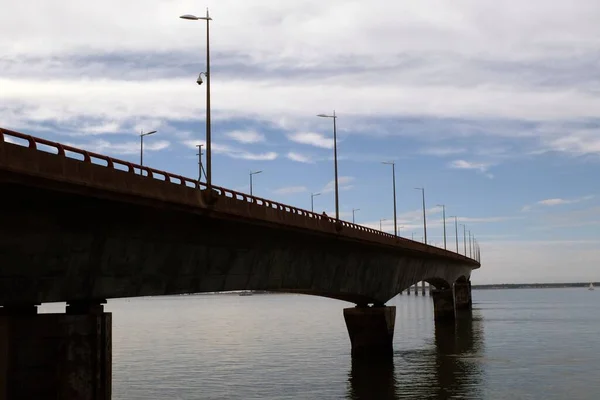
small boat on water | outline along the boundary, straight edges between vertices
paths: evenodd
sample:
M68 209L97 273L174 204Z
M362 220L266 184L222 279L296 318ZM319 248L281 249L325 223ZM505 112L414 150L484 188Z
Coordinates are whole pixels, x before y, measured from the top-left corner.
M589 288L588 286L588 290L594 290L595 289L592 282L591 284L590 282Z

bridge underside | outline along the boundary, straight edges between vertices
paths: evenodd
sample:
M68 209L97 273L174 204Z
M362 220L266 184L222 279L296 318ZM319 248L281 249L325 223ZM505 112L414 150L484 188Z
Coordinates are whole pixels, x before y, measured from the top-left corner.
M35 182L23 186L13 182L3 173L0 177L0 206L5 212L0 233L0 305L24 303L29 304L47 302L239 290L263 290L286 291L329 297L360 304L382 304L416 282L427 280L439 287L448 286L461 276L470 277L471 267L425 255L345 238L214 214L210 209L184 209L161 203L136 204L126 201L117 201L91 195L84 196L70 192L68 187L50 190Z

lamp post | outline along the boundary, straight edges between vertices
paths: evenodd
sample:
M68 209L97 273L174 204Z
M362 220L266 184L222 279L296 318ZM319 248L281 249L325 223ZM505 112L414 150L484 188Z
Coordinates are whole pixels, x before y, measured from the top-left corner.
M140 165L143 166L143 138L146 136L151 135L157 132L156 130L145 133L144 134L143 129L140 134Z
M463 235L464 253L465 257L467 256L466 247L466 226L464 224L460 224L463 228Z
M339 203L338 180L338 173L337 150L337 140L336 125L336 121L337 117L334 110L332 115L322 114L318 114L317 117L328 118L333 118L333 127L334 149L334 158L335 190L335 202L336 220L339 220Z
M388 220L384 218L385 219L380 219L380 231L384 231L382 229L382 222Z
M400 237L402 236L401 231L404 227L404 225L402 225L398 227L398 231L399 231L398 233Z
M358 208L356 209L352 209L352 222L354 225L355 221L355 212L361 210Z
M386 161L388 162L382 162L382 164L392 165L393 195L393 200L394 222L394 235L398 237L397 230L397 224L396 203L396 195L395 174L395 162L391 161Z
M426 222L426 218L425 199L425 189L423 188L414 188L417 190L421 190L422 194L423 215L423 219L424 237L424 243L427 244L427 237Z
M319 193L311 193L311 212L314 212L314 197L321 195L320 191Z
M250 179L250 194L252 197L253 193L253 175L259 174L263 172L262 170L258 170L260 171L251 172L249 173Z
M455 230L456 248L456 252L459 253L458 235L458 231L457 216L450 216L450 218L454 218L455 222Z
M180 16L180 18L188 20L202 20L206 21L206 72L204 72L206 80L206 145L206 177L208 193L211 193L212 179L211 146L211 118L210 87L211 76L210 71L210 26L209 22L213 19L209 15L208 8L207 8L205 17L199 17L188 14ZM198 85L202 85L202 81L201 72L197 80Z
M473 258L472 257L472 237L470 229L468 232L469 232L469 257Z
M197 152L198 158L198 168L199 176L198 181L200 182L201 180L203 168L202 161L202 154L203 156L202 149L203 145L202 144L198 144L200 145L197 145L198 149L198 154Z
M444 249L447 249L446 240L446 220L445 209L445 205L439 205L439 204L436 206L441 206L443 209L443 222L444 230L443 228L444 238Z

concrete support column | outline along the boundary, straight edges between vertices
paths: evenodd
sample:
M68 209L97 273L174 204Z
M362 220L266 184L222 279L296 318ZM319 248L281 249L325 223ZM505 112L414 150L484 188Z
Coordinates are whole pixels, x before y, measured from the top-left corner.
M446 288L444 289L433 289L431 295L433 300L434 306L434 317L435 321L439 321L454 320L456 316L455 297L453 288Z
M454 286L455 296L456 310L471 310L472 308L471 286L470 281L466 282L456 282Z
M426 294L426 282L424 281L422 281L422 295L425 296Z
M111 338L112 321L110 313L104 313L101 305L97 303L72 303L68 305L66 314L39 314L30 312L33 306L5 307L0 308L0 400L50 399L73 400L111 400L112 361Z
M392 343L394 331L396 311L395 305L394 306L358 307L344 309L344 317L348 331L351 343L353 357L384 356L391 356L393 352L393 348Z
M411 287L410 285L407 289L407 294L410 295L411 293Z

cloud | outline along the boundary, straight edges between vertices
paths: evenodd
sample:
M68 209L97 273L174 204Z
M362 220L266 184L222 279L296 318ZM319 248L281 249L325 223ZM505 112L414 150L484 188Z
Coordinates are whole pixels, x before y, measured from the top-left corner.
M488 169L489 165L490 164L480 163L470 162L463 160L454 160L448 165L452 168L459 169L471 169L478 170L482 172L484 172Z
M472 223L485 223L504 222L523 218L522 217L516 216L495 216L493 217L457 217L457 221L461 222Z
M352 182L354 181L354 177L346 176L341 176L339 177L338 178L338 190L348 190L353 188ZM335 189L335 180L333 180L329 182L321 189L320 193L324 193L333 192Z
M140 144L138 141L134 142L129 142L117 143L99 139L83 143L66 143L71 146L102 154L106 153L109 154L129 155L136 154L140 154ZM169 147L170 143L164 140L159 140L146 143L144 143L144 152L151 151L149 152L163 150Z
M375 0L367 18L360 10L361 3L356 0L321 3L310 0L284 3L271 0L261 0L255 5L225 1L209 5L218 23L212 25L220 70L212 88L214 121L240 117L279 123L283 120L295 130L298 121L334 105L341 110L340 125L349 131L360 129L367 134L389 130L382 119L413 118L448 120L454 126L467 119L487 126L486 135L503 135L493 128L500 121L557 123L559 133L551 132L539 140L544 147L569 153L600 152L600 144L591 132L564 129L564 122L596 117L600 99L596 92L595 61L600 45L593 39L600 34L596 21L600 14L600 6L592 0L579 0L567 7L563 4L548 8L542 0L531 0L525 7L513 0L503 6L491 0L445 4L437 0L392 4L383 0ZM97 118L99 126L128 123L138 118L151 117L177 122L201 119L206 107L194 81L198 66L204 62L188 44L197 43L198 25L177 18L171 4L158 0L131 0L124 9L117 0L109 0L90 6L66 0L55 0L52 7L42 0L24 0L5 4L0 19L0 88L0 121L15 128L51 122L84 126L84 118ZM472 134L461 130L436 131L435 137L463 136ZM321 120L301 126L308 132L323 125ZM331 148L331 142L323 137L313 146ZM536 134L523 129L512 136ZM181 12L193 3L184 0ZM31 9L44 11L31 15ZM354 29L359 20L362 30ZM141 24L139 9L144 10ZM119 7L119 15L110 12Z
M467 152L465 148L449 147L433 147L429 148L425 148L421 150L421 154L436 156L446 156L459 154Z
M313 146L328 149L333 149L333 138L326 137L321 134L312 132L299 132L292 134L288 135L288 139L294 142Z
M289 187L284 187L273 190L273 193L280 195L296 194L306 192L308 189L304 186L291 186Z
M577 198L568 199L558 198L553 198L541 200L537 202L533 205L526 205L520 210L523 212L531 211L533 209L537 206L551 207L563 205L572 204L578 203L593 199L596 196L590 195L586 195L588 196L584 196Z
M471 162L467 161L460 159L462 160L455 160L449 163L449 167L456 169L475 170L483 174L487 177L491 179L495 176L487 171L491 164L487 163L483 163Z
M548 199L539 201L538 204L539 204L547 206L552 206L565 204L569 204L573 202L572 200L568 200L557 198L553 198L555 199Z
M286 156L287 156L287 158L293 161L304 163L312 163L314 162L311 157L299 153L293 152L288 152Z
M212 142L211 146L214 153L221 154L228 156L232 158L249 160L256 161L271 161L277 159L278 155L276 152L253 153L251 152L227 145L220 144ZM184 140L183 144L191 148L196 148L197 145L201 144L205 147L205 142L196 140Z
M225 137L226 136L238 142L245 144L249 144L263 142L266 140L263 134L251 130L247 131L240 130L236 130L225 133Z
M600 154L600 129L578 129L572 130L567 128L561 132L557 132L545 140L549 149L555 151L570 153L577 155L594 154ZM551 138L555 135L560 137Z

